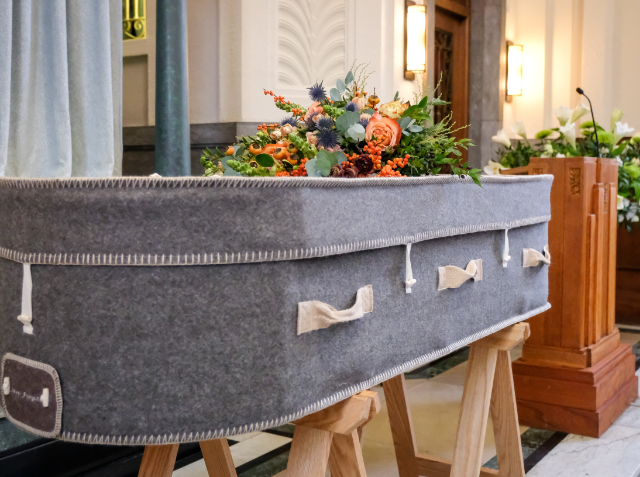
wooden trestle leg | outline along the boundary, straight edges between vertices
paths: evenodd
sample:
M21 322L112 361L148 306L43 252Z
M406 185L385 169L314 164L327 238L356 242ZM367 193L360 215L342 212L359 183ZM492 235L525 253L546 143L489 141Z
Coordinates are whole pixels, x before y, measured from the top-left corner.
M324 477L328 464L333 477L366 477L359 436L361 428L379 412L381 406L377 392L363 391L357 395L335 404L325 409L295 421L296 426L287 469L287 477Z
M453 460L418 453L409 408L406 398L406 388L403 374L383 383L400 477L475 477L479 476L524 477L524 468L510 356L510 350L529 336L529 324L520 323L495 333L472 344L467 370ZM481 459L489 411L493 419L499 471L481 467Z
M369 390L361 393L294 422L296 426L287 471L287 477L324 477L328 465L333 477L366 477L362 455L360 438L364 425L368 422L380 411L381 406L378 394ZM179 445L146 446L138 477L172 477ZM229 446L226 438L203 441L200 444L209 477L237 477Z

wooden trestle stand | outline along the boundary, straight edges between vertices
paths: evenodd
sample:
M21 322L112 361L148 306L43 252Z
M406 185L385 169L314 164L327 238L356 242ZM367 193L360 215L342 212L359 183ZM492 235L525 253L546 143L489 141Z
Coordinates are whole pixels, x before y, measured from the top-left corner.
M294 422L296 426L292 443L287 470L287 477L324 477L328 465L333 477L366 477L361 448L361 438L364 426L368 422L380 411L380 399L376 392L364 391L356 395ZM179 445L174 445L146 446L138 477L172 477ZM228 443L226 438L199 442L209 477L237 477Z
M593 437L600 437L607 429L638 396L638 379L635 375L635 358L629 345L621 344L619 332L615 327L617 204L618 165L616 159L575 158L531 158L530 166L502 171L506 174L525 175L552 174L554 178L551 194L551 220L549 224L549 244L552 264L549 269L549 300L553 308L531 319L531 339L524 345L522 358L514 362L513 369L519 416L522 424L538 428L550 429Z
M529 336L529 324L520 323L493 334L472 344L465 380L460 417L453 460L444 459L418 452L409 407L407 402L404 375L397 376L383 383L385 396L393 438L400 477L475 477L479 476L524 477L524 467L510 358L510 350ZM489 411L492 415L499 470L480 467Z

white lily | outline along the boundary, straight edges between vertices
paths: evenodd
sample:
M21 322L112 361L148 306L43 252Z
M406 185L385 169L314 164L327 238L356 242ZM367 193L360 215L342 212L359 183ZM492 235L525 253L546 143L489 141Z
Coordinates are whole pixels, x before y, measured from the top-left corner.
M618 194L617 197L617 210L623 210L629 204L629 200Z
M507 169L509 169L508 168L495 161L489 161L488 165L484 167L484 171L486 175L500 175L500 170Z
M565 126L570 120L572 116L573 112L573 110L568 107L561 106L553 112L555 113L555 114L561 126Z
M610 129L613 133L614 132L616 124L616 123L620 122L622 118L624 115L624 111L618 108L615 108L612 113L611 119L610 122Z
M564 136L564 140L568 143L574 148L576 144L576 138L575 123L568 123L560 127L559 130Z
M576 108L573 112L570 121L571 122L575 123L576 122L591 110L588 106L581 102Z
M556 158L566 158L566 155L561 153L558 153L556 156Z
M510 148L511 146L511 141L506 132L504 129L499 130L496 135L491 138L493 142L504 145L506 147Z
M615 123L615 128L613 129L614 139L614 145L618 143L621 139L627 135L630 135L636 129L629 127L628 123L624 123L618 122Z
M527 137L526 129L523 121L517 121L514 126L511 127L511 131L524 139L528 138Z

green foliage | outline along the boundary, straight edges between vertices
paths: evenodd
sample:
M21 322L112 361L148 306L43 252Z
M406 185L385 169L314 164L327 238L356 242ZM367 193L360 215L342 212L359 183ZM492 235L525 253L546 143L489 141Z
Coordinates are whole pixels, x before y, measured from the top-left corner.
M305 157L310 159L316 156L317 152L318 152L315 146L312 145L307 142L306 138L301 137L298 133L293 133L288 136L289 141L293 143Z

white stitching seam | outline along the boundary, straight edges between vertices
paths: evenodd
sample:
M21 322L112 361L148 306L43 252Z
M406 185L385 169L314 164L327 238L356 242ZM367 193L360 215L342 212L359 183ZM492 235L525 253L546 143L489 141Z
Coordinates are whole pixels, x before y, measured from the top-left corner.
M547 304L521 315L504 321L482 331L453 343L444 348L427 354L386 371L365 381L340 391L329 397L316 402L296 412L280 417L232 428L220 429L198 433L182 434L131 436L118 436L90 435L69 431L64 431L59 438L66 441L94 444L123 445L156 445L170 443L196 442L258 431L287 423L322 409L400 374L415 367L432 361L446 355L508 326L528 319L549 309L551 305Z
M168 263L157 263L157 255L143 254L126 254L116 254L112 262L110 254L62 254L26 253L0 247L0 257L17 262L41 265L91 265L114 266L184 266L213 265L237 263L251 263L294 260L328 256L373 249L384 248L452 236L505 229L509 229L546 222L550 221L550 216L541 216L516 221L448 228L406 236L400 236L384 239L360 241L346 244L291 250L239 252L219 252L215 254L207 252L202 254L180 255L164 254L169 257Z

